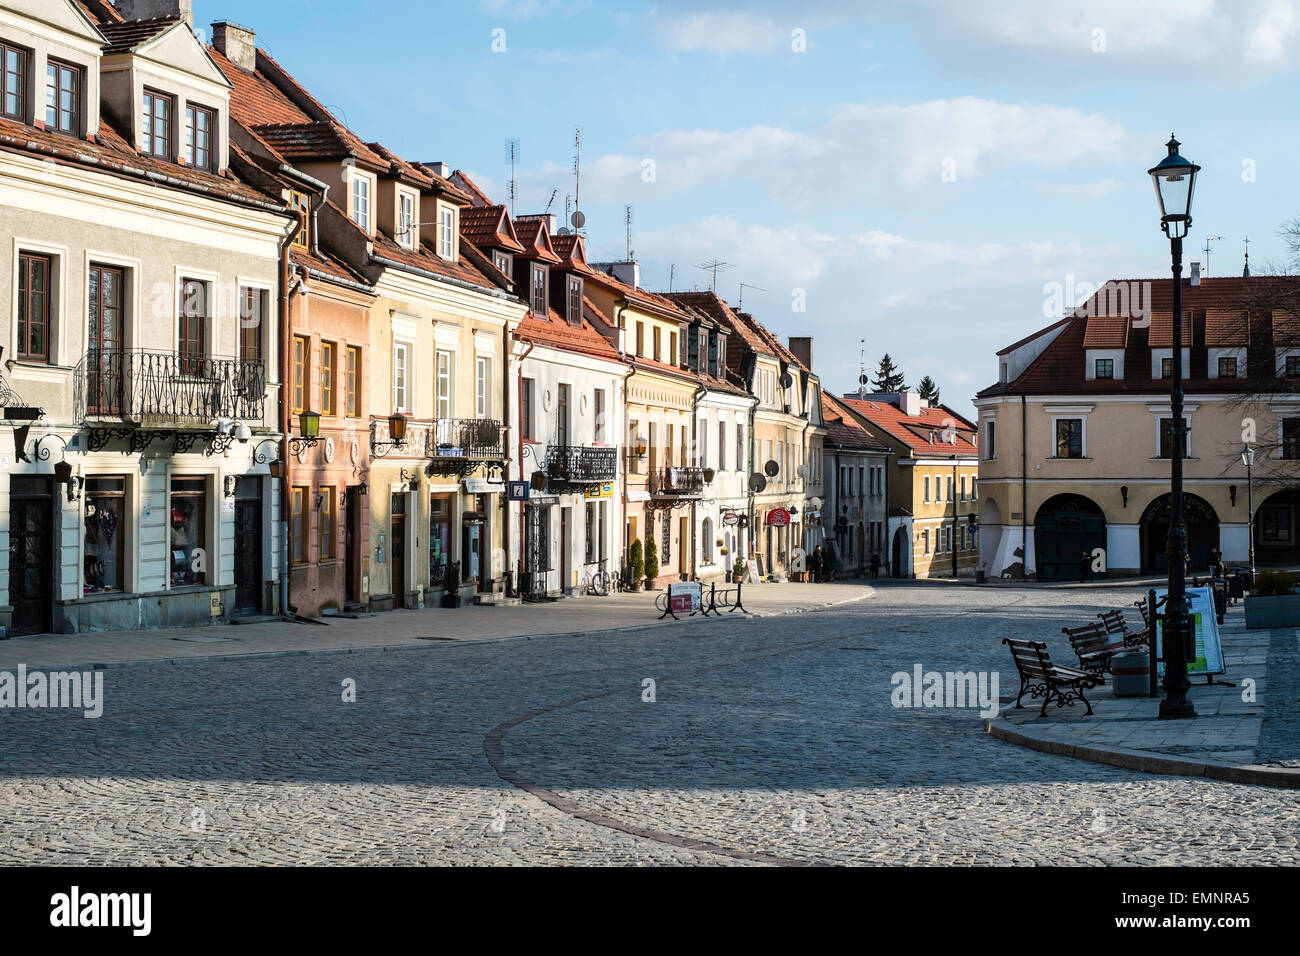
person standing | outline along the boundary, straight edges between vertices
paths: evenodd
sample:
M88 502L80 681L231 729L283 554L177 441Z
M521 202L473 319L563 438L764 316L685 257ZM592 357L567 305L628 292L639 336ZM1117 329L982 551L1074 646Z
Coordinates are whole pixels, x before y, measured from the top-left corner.
M1084 550L1081 555L1080 562L1080 583L1086 583L1091 571L1092 556L1091 552Z
M870 574L871 580L877 580L879 576L879 572L881 564L881 557L879 551L877 550L872 552L869 564L870 568Z
M812 573L812 578L815 583L821 583L824 564L824 553L821 545L817 545L810 559L810 566Z

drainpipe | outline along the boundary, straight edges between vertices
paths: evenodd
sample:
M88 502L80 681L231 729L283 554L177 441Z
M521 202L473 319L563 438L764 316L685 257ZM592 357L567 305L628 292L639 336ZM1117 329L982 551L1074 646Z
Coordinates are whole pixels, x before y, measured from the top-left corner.
M518 457L519 479L524 481L524 429L522 419L522 403L523 389L522 385L524 365L524 361L535 347L535 343L530 340L520 338L527 344L527 349L518 359L517 385L518 403L520 418L520 426L518 430ZM522 594L522 588L523 562L526 554L525 543L525 522L523 518L523 510L525 506L521 503L520 508L519 535L519 579L515 583L516 596ZM508 376L507 378L507 397L508 395Z
M703 466L698 453L699 449L699 434L697 413L699 400L707 393L707 389L701 382L693 393L691 406L692 418L692 438L696 448L697 467L701 467L701 479ZM691 579L698 579L697 522L697 503L693 500L691 504Z
M623 463L622 474L624 517L622 533L623 547L623 556L627 556L632 542L627 538L628 516L630 509L628 503L628 475L631 457L635 453L631 444L624 446L628 449ZM637 373L638 368L634 359L628 359L625 352L620 351L619 359L628 363L629 367L623 378L623 398L624 422L623 433L626 440L628 436L628 431L630 424L630 403L628 399L629 381ZM636 436L630 436L633 442Z
M289 247L298 234L306 227L305 217L299 211L296 224L280 242L279 259L280 302L279 341L280 375L279 406L279 428L281 432L280 458L283 464L280 482L282 542L281 578L281 617L290 618L289 603L290 581L290 532L291 510L289 470L290 398L290 357L289 353L291 292L289 286L290 265L289 258Z
M1027 401L1025 393L1021 393L1022 427L1022 559L1022 581L1027 580L1027 422Z

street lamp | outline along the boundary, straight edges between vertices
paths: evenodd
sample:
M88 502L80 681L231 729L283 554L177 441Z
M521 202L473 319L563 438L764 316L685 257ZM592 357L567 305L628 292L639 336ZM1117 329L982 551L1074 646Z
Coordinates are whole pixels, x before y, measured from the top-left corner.
M1186 595L1186 559L1188 550L1183 501L1183 463L1187 429L1183 420L1181 275L1182 271L1182 239L1189 232L1195 179L1200 168L1179 155L1179 143L1172 135L1167 145L1168 155L1147 172L1152 178L1160 207L1162 229L1170 240L1173 289L1173 319L1171 406L1171 520L1167 543L1167 555L1169 574L1164 628L1165 694L1159 709L1159 719L1181 719L1195 717L1195 710L1187 695L1190 684L1187 674L1187 663L1190 620Z
M1255 455L1255 451L1251 445L1245 444L1240 457L1247 470L1248 514L1248 536L1249 560L1252 590L1254 586L1255 572L1255 559L1253 521L1253 497L1252 472Z

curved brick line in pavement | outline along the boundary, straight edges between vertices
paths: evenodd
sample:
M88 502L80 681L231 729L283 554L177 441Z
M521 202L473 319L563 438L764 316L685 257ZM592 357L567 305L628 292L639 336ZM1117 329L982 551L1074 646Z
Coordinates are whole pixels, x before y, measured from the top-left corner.
M675 847L706 852L743 860L781 866L805 866L814 865L805 861L740 849L636 825L608 815L583 808L579 803L545 788L515 770L504 757L503 738L513 728L542 715L621 692L640 692L641 684L634 684L600 691L552 704L510 719L493 728L485 737L483 746L487 759L500 778L570 816L593 824ZM778 651L742 656L723 663L656 678L657 683L722 670L750 661L817 648L838 642L843 638L838 636L783 648Z

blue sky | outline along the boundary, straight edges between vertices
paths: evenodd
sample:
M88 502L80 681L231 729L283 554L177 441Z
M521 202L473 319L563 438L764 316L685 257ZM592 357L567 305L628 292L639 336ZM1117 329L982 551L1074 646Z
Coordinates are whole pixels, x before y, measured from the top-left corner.
M734 304L745 281L745 307L781 336L812 334L824 387L841 392L856 387L861 339L871 368L888 351L914 384L925 373L937 379L945 401L969 415L971 395L996 379L995 350L1048 323L1046 285L1168 275L1168 253L1146 169L1159 160L1171 129L1184 144L1183 154L1202 165L1188 258L1202 260L1206 236L1216 235L1209 275L1241 274L1243 235L1258 267L1285 262L1278 227L1300 213L1300 186L1284 158L1295 153L1297 0L1055 0L916 0L907 4L728 2L597 3L578 0L487 0L477 3L195 0L197 24L228 18L256 30L263 45L366 140L379 140L410 159L444 161L469 172L501 202L506 194L505 139L521 140L518 213L540 212L555 189L559 212L573 192L573 129L583 128L581 199L592 258L624 257L623 205L633 205L633 245L646 288L665 289L674 263L677 289L708 286L698 264L716 258L736 265L719 277L719 292ZM793 310L801 289L806 311Z

